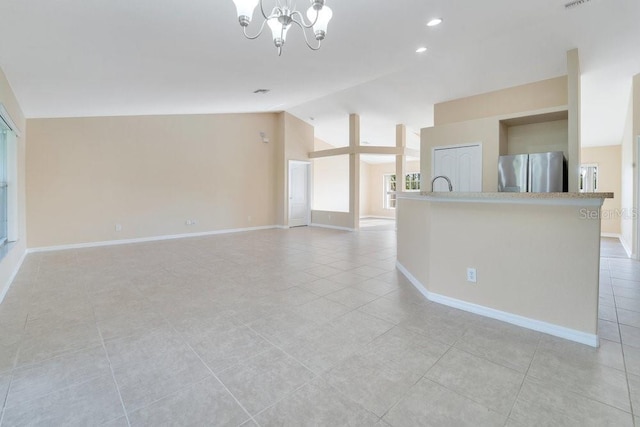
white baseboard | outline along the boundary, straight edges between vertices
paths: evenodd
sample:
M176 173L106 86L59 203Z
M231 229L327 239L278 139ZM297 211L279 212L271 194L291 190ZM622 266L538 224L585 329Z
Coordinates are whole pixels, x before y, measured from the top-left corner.
M344 231L348 231L352 232L355 231L354 229L346 227L344 227L329 225L324 224L312 223L311 226L315 227L331 229Z
M420 281L413 276L401 263L396 262L397 269L413 284L413 286L431 301L462 310L526 328L590 346L595 347L599 347L599 340L597 335L590 334L553 324L494 309L441 295L428 291Z
M602 232L601 235L601 237L613 238L617 238L617 239L621 240L621 234L617 233L610 233Z
M397 218L393 217L377 216L367 216L363 217L360 217L361 220L372 219L377 219L390 220L394 220Z
M129 239L105 241L53 246L32 248L27 249L27 253L33 253L77 249L99 247L148 242L179 239L235 233L279 228L282 226L269 225L271 226L262 226L246 228L230 229L219 230L204 232L188 233L184 234L168 235Z
M601 237L615 238L618 239L623 247L629 258L633 258L633 255L631 249L627 243L623 238L621 234L613 233L601 233Z
M26 249L21 256L19 261L13 271L11 275L5 284L0 294L0 303L2 303L12 284L24 261L27 254Z
M620 236L619 240L623 247L629 258L633 258L633 253L631 248L628 242L626 242L626 240Z

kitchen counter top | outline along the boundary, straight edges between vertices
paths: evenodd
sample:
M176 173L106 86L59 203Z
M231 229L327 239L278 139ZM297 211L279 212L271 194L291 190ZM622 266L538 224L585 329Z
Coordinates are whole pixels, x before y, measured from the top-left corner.
M420 199L435 202L458 202L481 203L503 203L526 204L580 205L598 206L602 204L604 199L613 198L614 194L610 192L590 193L526 193L504 192L476 192L472 193L460 192L399 192L396 197L401 198Z

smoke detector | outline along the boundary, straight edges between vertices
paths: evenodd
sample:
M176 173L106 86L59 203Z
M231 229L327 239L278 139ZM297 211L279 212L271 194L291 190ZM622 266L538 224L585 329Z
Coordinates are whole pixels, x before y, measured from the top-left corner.
M572 9L583 5L587 3L592 0L573 0L575 1L571 1L565 4L565 9Z

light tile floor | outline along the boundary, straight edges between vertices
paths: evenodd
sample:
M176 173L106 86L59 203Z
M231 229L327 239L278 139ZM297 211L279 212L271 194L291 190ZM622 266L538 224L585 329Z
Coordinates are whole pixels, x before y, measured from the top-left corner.
M267 231L141 244L34 254L28 256L0 310L0 391L3 426L39 425L90 426L240 425L249 426L561 426L632 426L634 410L640 414L640 263L619 257L601 259L601 347L597 350L428 302L395 270L395 231L382 225L351 233L313 228ZM617 252L614 242L603 242L603 254Z

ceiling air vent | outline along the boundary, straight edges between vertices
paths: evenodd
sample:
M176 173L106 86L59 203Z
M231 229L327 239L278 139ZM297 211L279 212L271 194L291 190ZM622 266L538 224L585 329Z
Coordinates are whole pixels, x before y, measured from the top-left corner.
M258 89L253 92L255 94L266 94L270 92L270 89Z
M565 8L568 9L572 9L583 5L587 3L592 0L573 0L575 1L571 1L565 4Z

